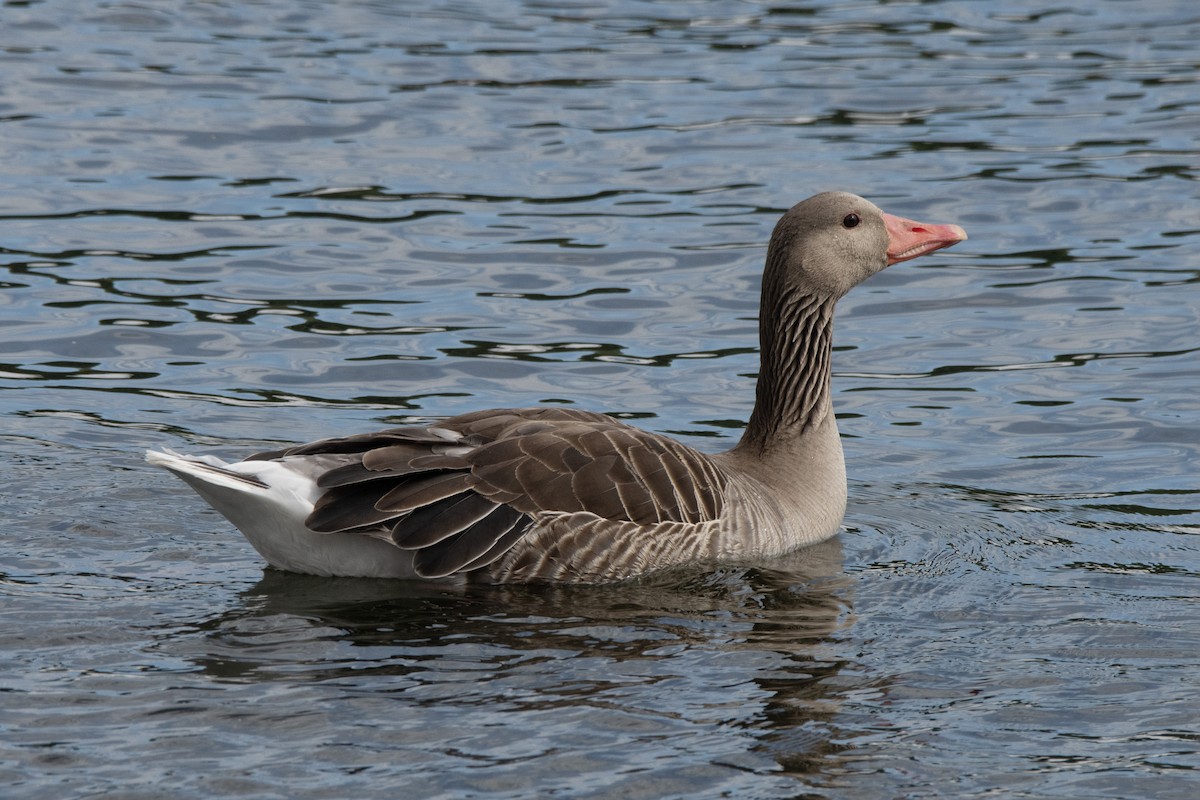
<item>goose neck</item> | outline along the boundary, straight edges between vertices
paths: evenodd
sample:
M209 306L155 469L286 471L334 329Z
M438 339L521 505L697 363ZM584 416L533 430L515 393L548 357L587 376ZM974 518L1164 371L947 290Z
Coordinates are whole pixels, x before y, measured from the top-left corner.
M792 290L779 296L771 304L764 303L760 327L761 362L757 385L755 406L738 449L748 448L763 453L803 435L817 427L831 411L830 394L832 327L834 300Z

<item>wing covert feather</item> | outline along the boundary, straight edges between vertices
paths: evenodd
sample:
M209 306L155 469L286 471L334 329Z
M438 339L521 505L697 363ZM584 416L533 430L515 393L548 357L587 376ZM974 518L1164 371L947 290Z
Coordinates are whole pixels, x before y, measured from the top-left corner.
M659 436L626 425L612 418L569 421L557 426L533 426L537 431L507 438L508 432L530 428L518 424L501 433L502 440L476 448L469 456L476 490L495 499L513 497L505 501L528 513L586 511L606 519L631 521L645 524L663 521L694 523L714 519L721 513L725 477L708 456Z
M723 510L726 475L712 458L670 439L632 427L605 415L560 408L485 411L456 417L426 428L396 428L364 435L320 442L283 452L288 455L337 454L333 466L317 478L324 491L308 520L309 528L319 532L371 533L413 552L416 572L432 578L487 566L509 554L546 517L589 519L593 521L535 558L592 560L640 558L636 553L603 555L613 544L605 526L616 525L630 537L637 528L659 531L666 525L693 526L716 520Z

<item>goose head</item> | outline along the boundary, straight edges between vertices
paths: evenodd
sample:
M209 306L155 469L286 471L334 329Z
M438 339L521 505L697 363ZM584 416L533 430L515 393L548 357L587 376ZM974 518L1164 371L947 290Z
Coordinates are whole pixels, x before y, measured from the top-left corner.
M852 288L888 266L961 242L968 237L959 225L926 224L888 214L864 198L845 192L823 192L796 204L783 215L775 227L769 246L764 282L773 285L778 294L791 294L814 295L835 300L843 296Z

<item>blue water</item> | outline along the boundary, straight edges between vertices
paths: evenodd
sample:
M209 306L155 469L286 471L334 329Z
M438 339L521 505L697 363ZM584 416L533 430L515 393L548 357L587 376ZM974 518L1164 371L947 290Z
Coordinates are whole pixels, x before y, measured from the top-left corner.
M0 792L6 798L650 797L829 798L1193 798L1200 789L1200 399L1200 140L1200 12L1193 3L869 2L787 5L747 2L104 3L91 8L50 0L0 8L0 453L7 481L0 503ZM555 403L614 413L713 451L735 441L753 398L758 277L768 235L781 210L818 190L858 191L894 214L966 226L970 242L877 275L838 307L834 391L850 476L850 504L840 538L763 570L732 568L681 580L597 589L442 589L385 582L316 579L267 571L239 534L176 480L141 463L147 446L237 456L261 448L496 406Z

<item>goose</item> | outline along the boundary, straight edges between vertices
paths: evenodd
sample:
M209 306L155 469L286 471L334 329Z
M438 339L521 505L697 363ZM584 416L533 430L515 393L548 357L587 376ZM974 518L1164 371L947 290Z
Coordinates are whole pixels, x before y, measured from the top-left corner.
M839 530L848 497L844 458L830 396L832 325L835 303L852 288L884 268L966 240L967 234L957 225L924 224L884 213L866 199L844 192L824 192L798 203L781 216L769 241L761 288L760 363L754 407L740 440L729 450L711 455L600 413L565 407L502 408L462 414L422 426L398 427L264 452L235 463L163 450L146 452L147 461L175 473L242 532L270 567L312 575L510 583L611 583L681 566L760 562L833 537Z

